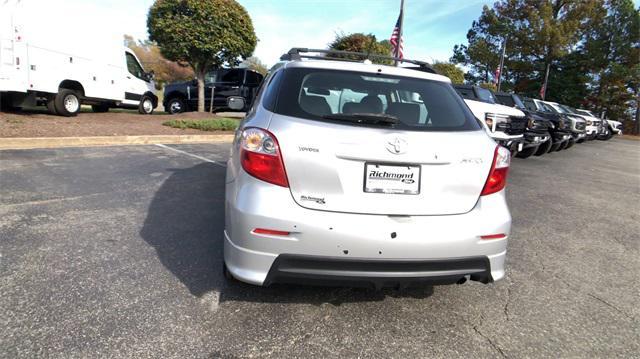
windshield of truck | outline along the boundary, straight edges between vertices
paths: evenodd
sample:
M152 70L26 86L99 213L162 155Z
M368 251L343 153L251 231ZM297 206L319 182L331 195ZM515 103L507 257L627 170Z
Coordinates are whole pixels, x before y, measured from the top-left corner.
M522 101L518 95L512 95L511 97L515 103L515 106L520 109L526 109L526 107L524 103Z
M488 90L483 88L477 87L476 90L478 97L484 102L495 104L496 104L496 101L492 93Z
M455 92L450 83L416 78L336 70L301 68L284 69L274 113L307 119L353 125L384 125L397 129L421 131L450 131L477 130L481 128L464 102Z

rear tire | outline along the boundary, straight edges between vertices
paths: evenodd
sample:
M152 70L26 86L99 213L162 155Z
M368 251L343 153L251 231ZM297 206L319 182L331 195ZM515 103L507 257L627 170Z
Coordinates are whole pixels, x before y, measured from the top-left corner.
M535 146L537 147L531 147L525 148L521 151L516 154L516 157L524 159L529 157L533 155L535 152L536 154L539 146Z
M57 114L62 116L69 117L75 116L79 113L81 105L80 96L76 91L68 89L60 89L57 95L56 93L54 104Z
M98 113L104 113L108 112L110 108L109 106L104 104L99 104L101 105L92 105L91 107L93 112Z
M145 95L141 98L138 110L140 114L150 115L152 114L154 110L154 106L152 98L148 96Z
M540 156L548 152L549 152L549 150L553 145L553 141L554 140L550 139L549 140L539 145L535 153L533 154L536 156Z

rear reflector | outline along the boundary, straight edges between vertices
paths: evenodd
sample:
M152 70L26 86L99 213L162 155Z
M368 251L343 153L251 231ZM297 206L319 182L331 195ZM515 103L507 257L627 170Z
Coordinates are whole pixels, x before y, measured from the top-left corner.
M497 239L505 238L506 236L505 234L501 233L499 234L485 235L479 237L484 240Z
M290 233L291 232L275 230L259 228L257 228L252 231L255 234L278 235L276 236L288 236Z

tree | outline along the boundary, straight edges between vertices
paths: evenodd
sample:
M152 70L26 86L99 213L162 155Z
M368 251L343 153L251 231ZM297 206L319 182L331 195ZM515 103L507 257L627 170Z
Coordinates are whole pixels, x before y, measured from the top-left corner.
M546 69L557 70L558 61L579 43L584 18L588 16L601 0L566 1L562 0L504 0L496 2L492 8L485 6L479 19L473 23L467 35L468 45L455 45L451 62L467 65L470 69L466 79L472 82L490 82L499 63L500 49L503 41L507 39L505 63L510 72L509 81L502 83L506 89L513 89L532 95L536 94L542 85ZM548 86L547 93L555 93L556 87Z
M188 63L194 70L198 84L198 112L204 112L204 81L206 73L213 68L218 68L224 66L237 66L240 62L240 58L248 58L254 51L257 41L251 19L245 9L235 1L231 0L156 0L149 10L147 25L151 40L157 42L163 55L169 60Z
M462 84L464 81L464 72L460 69L454 64L446 62L437 62L432 66L438 73L450 78L453 84Z
M163 57L157 44L150 41L136 41L131 35L125 35L124 38L125 45L133 51L141 62L146 71L153 71L155 75L156 88L161 89L164 84L179 81L189 80L194 78L194 72L188 64L170 61Z
M256 71L262 75L266 75L268 71L268 70L265 64L261 62L261 61L258 57L252 56L242 62L241 66Z
M590 79L589 85L593 92L587 99L588 106L600 113L605 112L610 119L621 121L633 119L633 112L629 109L638 107L637 102L640 95L640 34L640 9L635 9L632 0L608 0L605 7L598 13L598 17L593 20L593 26L585 34L584 42L578 51L582 54L589 67L588 75Z
M357 52L381 55L387 56L391 56L392 52L392 46L388 40L384 40L379 42L373 34L354 33L347 35L343 33L337 33L333 42L328 45L329 49L335 50ZM327 54L327 57L340 58L345 58L357 60L363 60L357 56L336 54ZM392 64L392 60L383 60L374 58L370 60L375 63L388 64Z

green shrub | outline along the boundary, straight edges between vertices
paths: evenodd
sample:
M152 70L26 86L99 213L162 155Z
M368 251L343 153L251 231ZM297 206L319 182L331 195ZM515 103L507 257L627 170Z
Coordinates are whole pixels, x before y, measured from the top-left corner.
M163 125L175 128L186 129L188 128L201 130L204 131L231 131L235 130L238 126L239 120L227 118L219 118L217 119L193 120L172 120L164 122Z

